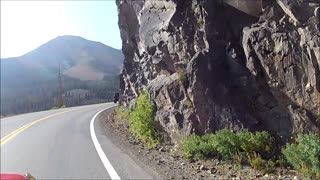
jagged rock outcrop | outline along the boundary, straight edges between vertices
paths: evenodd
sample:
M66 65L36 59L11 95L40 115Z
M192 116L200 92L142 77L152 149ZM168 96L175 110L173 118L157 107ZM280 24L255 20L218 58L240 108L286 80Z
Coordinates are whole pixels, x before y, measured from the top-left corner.
M135 100L141 90L146 87L155 106L155 120L160 130L167 132L173 141L191 133L203 134L224 128L230 128L236 130L243 128L254 130L268 130L277 134L284 139L290 137L293 133L310 131L319 132L320 120L320 57L319 8L320 2L316 1L292 0L262 0L255 6L243 2L238 6L231 0L200 0L196 1L176 0L151 1L117 0L119 16L119 25L123 42L123 51L125 58L121 82L121 103L126 106L134 105ZM257 9L261 9L259 16Z

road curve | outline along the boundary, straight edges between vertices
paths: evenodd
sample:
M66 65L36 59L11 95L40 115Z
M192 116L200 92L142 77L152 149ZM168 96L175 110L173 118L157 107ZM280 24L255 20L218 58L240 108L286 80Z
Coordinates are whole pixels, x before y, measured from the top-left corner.
M22 174L29 172L38 179L114 179L115 176L110 176L102 160L101 155L97 153L97 148L94 144L92 136L92 132L90 132L90 123L94 116L100 111L114 106L116 104L110 103L100 104L76 107L32 113L5 118L1 120L1 173L18 173ZM93 125L98 144L113 168L121 179L152 179L153 177L137 164L127 155L118 148L100 131L101 127L97 127L98 122L94 122ZM99 119L99 114L96 119Z

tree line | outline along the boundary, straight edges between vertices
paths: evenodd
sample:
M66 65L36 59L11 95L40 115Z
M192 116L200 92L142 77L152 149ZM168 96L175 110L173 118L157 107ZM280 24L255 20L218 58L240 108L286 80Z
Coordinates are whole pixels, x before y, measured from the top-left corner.
M58 105L57 99L61 92L59 92L59 81L52 79L46 81L38 82L34 82L28 85L28 84L21 82L21 86L1 87L1 116L5 116L10 115L38 111L48 110ZM63 91L64 105L68 107L88 104L92 104L112 101L114 93L118 91L119 87L119 80L118 76L106 76L103 80L97 81L83 81L65 76L63 76ZM84 98L77 96L68 96L67 92L71 92L76 89L77 90L81 90L86 93L84 94Z

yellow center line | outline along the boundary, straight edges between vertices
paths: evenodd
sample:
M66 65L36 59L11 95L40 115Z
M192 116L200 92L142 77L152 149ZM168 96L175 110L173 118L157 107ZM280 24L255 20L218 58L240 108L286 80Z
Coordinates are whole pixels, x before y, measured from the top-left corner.
M84 106L83 108L73 109L61 112L44 117L37 120L35 120L15 130L9 134L2 138L1 138L0 142L1 146L8 142L9 141L17 135L23 131L27 129L35 124L39 122L56 116L69 112L76 110L79 110L85 108Z

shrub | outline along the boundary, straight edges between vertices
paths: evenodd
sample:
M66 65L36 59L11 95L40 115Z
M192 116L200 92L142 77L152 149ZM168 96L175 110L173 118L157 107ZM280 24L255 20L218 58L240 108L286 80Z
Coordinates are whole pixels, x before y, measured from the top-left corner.
M239 138L237 134L230 131L231 130L224 129L223 130L217 131L215 135L212 139L213 139L211 142L213 146L221 157L224 159L231 159L232 155L239 151L240 151L240 143Z
M303 134L305 135L299 134L295 140L296 142L292 144L288 144L284 147L282 151L289 164L291 164L294 168L302 173L302 175L311 177L315 177L319 178L320 176L320 135L314 134Z
M254 152L265 153L269 153L271 149L272 144L272 140L268 132L264 131L252 133L252 132L245 131L241 131L238 135L239 137L240 145L242 150L247 153Z
M192 135L188 137L182 141L182 145L183 153L184 157L189 158L191 158L195 156L193 155L200 153L201 151L199 147L200 144L202 140L201 137L194 134L192 134Z
M270 174L268 173L272 173L275 172L276 168L275 167L275 162L273 160L269 160L265 163L264 168L264 172Z
M238 152L250 153L254 152L263 153L268 153L271 149L272 144L272 140L268 132L265 131L253 133L246 131L241 131L237 133L234 133L229 130L224 129L226 130L221 130L216 133L215 145L217 149L217 150L223 158L228 159L232 158L232 155L236 154Z
M217 131L215 134L207 134L203 136L192 135L185 139L182 144L182 148L184 153L184 156L189 158L194 157L205 157L209 155L219 155L223 159L231 159L238 163L243 162L243 153L251 153L255 152L260 153L264 152L269 151L272 143L270 136L267 132L263 131L263 132L252 133L247 131L243 131L236 133L226 129Z
M129 122L129 127L130 131L134 133L137 137L139 139L143 142L148 146L150 147L154 147L158 145L159 141L159 139L154 127L154 113L153 106L150 100L146 91L142 91L139 97L138 97L136 106L132 112L130 113Z
M282 153L281 155L277 157L276 164L281 167L287 167L289 165L284 155Z
M184 84L186 82L187 78L186 70L182 69L179 69L178 72L178 79L180 83L180 84Z
M241 166L244 161L244 154L243 153L238 151L237 153L236 151L236 153L232 155L232 159L235 164L239 167L241 167Z
M196 135L192 134L194 135L192 135L188 137L182 142L183 156L187 158L203 159L204 158L210 154L211 154L214 149L210 145L206 140L210 139L203 136L203 137ZM206 135L204 136L209 136L207 135Z
M250 152L252 153L248 153L247 156L249 163L251 166L253 168L260 171L261 169L262 171L264 162L259 154L255 152Z
M130 112L129 109L126 108L122 106L119 106L116 110L117 116L121 119L123 119L128 120L130 116Z

